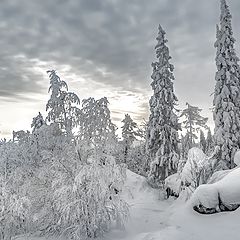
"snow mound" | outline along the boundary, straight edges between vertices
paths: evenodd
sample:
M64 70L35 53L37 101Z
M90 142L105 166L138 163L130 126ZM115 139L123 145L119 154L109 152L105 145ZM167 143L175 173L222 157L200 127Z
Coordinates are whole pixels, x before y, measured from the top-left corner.
M192 197L191 198L191 203L193 207L202 205L203 206L206 208L212 208L217 209L217 208L219 204L218 193L219 195L217 188L212 184L207 184L203 185L200 185L195 191Z
M126 172L126 180L123 189L123 196L126 200L133 199L140 197L142 194L142 192L149 191L151 191L151 187L147 184L146 178L135 173L127 169Z
M228 207L235 204L240 204L240 168L238 168L233 170L220 180L212 184L207 184L199 186L195 191L192 196L191 201L192 206L197 206L201 205L207 208L213 208L217 210L217 207L221 204Z
M240 150L239 150L235 153L234 158L234 163L238 166L240 166Z
M178 173L174 173L176 174L173 174L169 176L165 179L165 188L169 188L175 193L179 195L181 187L181 181L180 177Z
M222 202L228 204L228 203L233 204L240 204L240 180L239 182L240 176L240 168L237 168L231 172L225 177L221 180L215 183L215 185L219 191Z

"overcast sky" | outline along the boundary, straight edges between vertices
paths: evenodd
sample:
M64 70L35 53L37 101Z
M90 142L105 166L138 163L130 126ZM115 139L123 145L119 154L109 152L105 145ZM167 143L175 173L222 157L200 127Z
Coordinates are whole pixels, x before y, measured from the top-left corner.
M46 70L55 69L63 80L69 84L69 90L77 93L81 99L92 96L98 98L106 95L109 99L112 116L115 123L124 117L124 113L129 113L137 121L148 117L148 101L151 94L151 62L155 60L154 48L156 44L157 29L159 22L167 33L168 44L172 58L172 62L175 66L175 91L179 100L180 108L187 102L205 109L202 114L211 118L211 113L209 109L212 105L212 93L214 88L215 62L215 51L214 46L216 24L219 20L219 0L86 0L0 0L0 138L11 134L12 130L29 129L32 119L40 111L45 115L45 104L49 97L47 92L49 81ZM240 0L228 0L233 18L233 29L236 40L236 49L239 56L240 36Z

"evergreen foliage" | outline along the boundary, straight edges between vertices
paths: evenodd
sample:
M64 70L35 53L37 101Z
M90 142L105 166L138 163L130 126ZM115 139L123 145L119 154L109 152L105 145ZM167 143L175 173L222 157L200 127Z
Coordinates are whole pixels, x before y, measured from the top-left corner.
M222 169L230 168L234 167L233 159L236 151L240 146L239 142L240 140L240 83L240 76L239 59L236 54L234 46L235 41L233 34L231 20L232 17L230 13L229 8L225 0L221 0L221 8L220 23L217 27L217 39L214 46L217 50L216 57L216 62L217 70L215 78L216 82L215 87L213 104L214 106L214 120L215 124L214 137L215 144L219 150L218 155L218 160Z
M201 130L200 129L200 133L199 142L200 148L205 154L207 150L207 144L205 136L203 131Z
M122 120L123 126L121 127L122 129L123 146L124 150L124 157L123 161L126 163L127 156L130 148L134 141L135 139L136 141L136 136L138 135L137 130L137 125L132 119L129 114L125 114L125 118Z
M173 72L174 66L168 61L171 59L167 45L166 47L167 40L165 37L165 32L159 24L159 30L157 38L156 52L157 62L152 63L153 71L151 78L153 80L151 84L153 91L153 95L150 100L150 112L147 135L146 147L150 157L151 163L149 178L150 183L157 186L169 175L175 172L177 167L177 163L179 158L178 139L178 131L180 127L178 122L178 118L175 112L175 106L177 102L177 98L174 93L173 84L174 77Z
M208 128L206 124L208 118L203 117L200 115L201 109L197 107L193 106L188 103L186 103L187 107L186 109L182 110L180 117L181 117L184 119L182 123L182 128L184 128L188 131L187 132L189 143L190 148L194 147L195 141L198 137L197 136L197 132L201 129L199 128L203 128L207 129Z
M211 154L214 148L214 143L211 131L212 130L208 129L206 141L206 152L207 154Z

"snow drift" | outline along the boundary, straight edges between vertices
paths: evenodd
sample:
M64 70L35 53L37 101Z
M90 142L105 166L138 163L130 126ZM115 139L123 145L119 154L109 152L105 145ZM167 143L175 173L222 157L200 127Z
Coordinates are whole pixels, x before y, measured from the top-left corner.
M191 199L191 203L195 210L204 212L209 210L212 212L217 212L223 210L233 210L237 208L240 204L240 168L236 168L220 180L212 184L207 184L199 186L195 191Z

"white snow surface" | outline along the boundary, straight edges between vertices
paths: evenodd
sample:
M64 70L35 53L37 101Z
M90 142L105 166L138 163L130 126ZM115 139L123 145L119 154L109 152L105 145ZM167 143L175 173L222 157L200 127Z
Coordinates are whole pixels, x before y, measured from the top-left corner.
M207 184L203 185L200 185L195 191L190 199L192 206L199 206L200 204L207 208L213 208L217 209L219 204L218 195L219 193L217 188L216 188L214 184Z
M235 240L239 240L239 236L240 208L233 212L218 213L213 215L202 215L194 211L190 201L186 203L180 199L176 200L170 199L164 200L158 190L151 189L147 184L145 178L144 178L129 171L127 173L127 181L125 185L125 190L124 197L130 205L130 210L131 218L126 227L126 231L122 233L116 230L109 233L103 240L201 240L205 239L216 240L224 240L228 239Z
M240 166L240 150L239 150L235 153L234 158L234 163L238 166Z
M158 190L152 189L147 185L145 178L131 172L127 170L127 179L124 190L123 196L130 206L130 211L131 217L126 227L125 231L114 229L101 240L201 240L205 239L214 240L224 240L228 239L235 240L239 240L240 208L233 212L227 212L210 215L202 215L192 210L192 206L190 202L184 202L181 200L174 200L172 199L164 200ZM31 238L23 238L20 240L46 240L42 239Z

